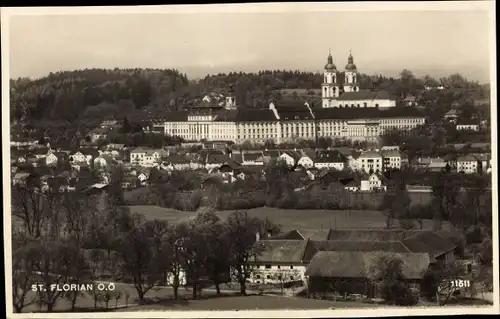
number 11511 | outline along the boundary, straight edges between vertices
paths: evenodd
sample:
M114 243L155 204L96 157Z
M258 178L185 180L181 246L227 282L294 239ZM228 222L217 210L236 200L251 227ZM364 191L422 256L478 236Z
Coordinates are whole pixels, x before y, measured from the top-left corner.
M461 288L470 287L471 285L471 284L470 280L466 280L458 279L457 280L453 280L450 282L452 287L455 288Z

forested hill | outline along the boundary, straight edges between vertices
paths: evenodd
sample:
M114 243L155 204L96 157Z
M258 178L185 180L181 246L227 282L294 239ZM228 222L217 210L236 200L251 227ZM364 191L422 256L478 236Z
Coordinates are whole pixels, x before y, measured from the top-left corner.
M45 77L33 81L26 79L11 80L11 118L18 120L22 118L33 120L58 120L72 123L83 117L93 117L93 115L108 116L122 114L133 109L142 109L150 105L167 105L169 100L176 97L174 92L182 93L188 85L188 77L176 70L140 69L86 69L82 70L52 73Z
M133 121L136 112L145 109L167 111L185 107L195 102L205 94L216 92L226 93L232 89L240 107L258 107L266 105L270 98L280 99L283 89L296 89L319 90L323 81L323 75L318 73L278 70L267 70L254 73L224 73L207 76L200 80L190 81L186 75L175 69L135 69L89 69L52 73L45 77L34 80L23 78L11 81L11 121L32 125L42 131L59 129L67 134L65 128L78 131L95 126L105 118L122 119L128 115ZM449 86L466 88L473 87L478 88L478 84L467 80L458 74L437 80L429 77L418 79L408 70L403 70L399 78L389 78L378 75L368 75L362 74L358 76L361 88L370 88L376 85L378 89L386 90L393 95L400 97L417 92L427 85L437 85L441 83Z

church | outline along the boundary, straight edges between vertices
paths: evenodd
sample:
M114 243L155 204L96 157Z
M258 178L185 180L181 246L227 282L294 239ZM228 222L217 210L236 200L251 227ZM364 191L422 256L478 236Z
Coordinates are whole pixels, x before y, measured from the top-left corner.
M414 128L425 123L425 117L418 109L410 107L395 107L396 103L386 91L362 90L359 87L357 68L350 53L343 77L339 79L341 73L337 71L330 53L324 72L324 82L322 86L322 104L317 108L305 101L295 101L279 100L270 102L268 107L256 109L252 108L238 107L236 99L232 98L223 103L208 103L204 101L184 111L169 112L164 116L145 119L144 130L180 137L188 141L231 141L239 144L247 141L252 143L261 144L269 140L279 143L293 141L299 138L313 140L323 137L376 142L382 134L397 128L401 133L409 132Z
M396 100L390 97L389 93L385 91L380 91L364 90L360 89L359 84L358 70L351 52L349 55L347 66L346 64L343 78L333 61L331 51L327 59L327 63L324 68L324 80L322 86L322 108L355 108L364 107L387 108L396 106Z

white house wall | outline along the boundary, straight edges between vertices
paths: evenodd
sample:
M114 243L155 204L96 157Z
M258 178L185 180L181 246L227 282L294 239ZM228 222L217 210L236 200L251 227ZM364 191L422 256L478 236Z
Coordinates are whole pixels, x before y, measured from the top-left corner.
M272 265L269 269L264 265L260 265L255 268L250 280L251 283L272 284L276 284L284 282L289 282L301 280L305 280L305 272L307 267L303 265L292 265ZM282 276L282 279L279 279L279 276ZM293 277L293 280L290 278Z

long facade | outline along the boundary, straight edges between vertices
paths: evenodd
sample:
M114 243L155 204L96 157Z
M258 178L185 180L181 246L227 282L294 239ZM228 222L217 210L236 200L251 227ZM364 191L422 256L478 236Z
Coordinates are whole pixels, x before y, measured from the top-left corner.
M384 133L393 129L407 131L425 123L425 118L414 109L406 108L395 108L387 110L371 109L341 109L337 108L313 110L311 115L305 106L303 111L299 109L291 110L290 106L283 106L284 111L274 111L272 102L270 109L256 110L240 110L222 111L224 118L219 118L220 114L194 117L186 112L182 118L161 120L148 124L148 128L167 135L178 136L189 141L198 141L203 140L214 141L221 140L242 143L246 141L254 143L263 143L267 140L272 140L276 143L289 142L298 139L314 139L318 137L325 137L355 140L375 141Z
M202 104L188 111L170 112L163 118L152 118L144 124L146 129L167 135L178 136L189 141L224 141L262 143L270 139L276 143L290 142L299 139L312 139L323 137L369 141L376 141L383 134L392 129L407 131L425 123L425 117L416 109L408 107L395 108L395 101L391 99L387 92L379 91L364 91L359 89L357 77L358 73L351 54L346 69L343 87L336 83L339 75L333 63L331 55L329 55L325 71L325 82L322 86L322 105L315 107L307 102L289 101L272 101L266 109L251 109Z

